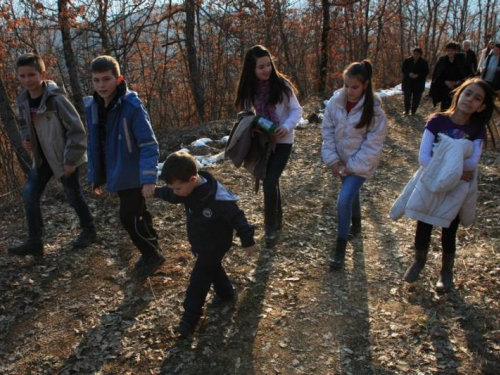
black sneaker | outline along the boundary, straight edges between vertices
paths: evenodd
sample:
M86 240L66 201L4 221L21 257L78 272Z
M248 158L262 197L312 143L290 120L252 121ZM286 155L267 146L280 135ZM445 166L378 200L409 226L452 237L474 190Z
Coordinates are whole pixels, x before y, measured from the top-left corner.
M212 306L217 307L221 307L227 305L231 305L237 302L237 297L236 293L234 293L230 296L228 296L222 297L218 295L215 295L212 300Z
M183 320L181 320L178 324L173 327L173 330L185 338L189 337L193 334L195 330L195 326Z
M142 261L139 259L138 263L141 262L138 266L137 275L139 278L144 280L155 273L161 266L165 262L165 258L159 252L154 255Z
M95 229L83 229L79 236L73 241L72 242L72 246L76 248L83 248L87 247L93 243L97 241L97 235Z
M12 255L20 256L24 256L31 255L37 257L43 257L44 254L43 249L43 241L40 239L30 239L22 245L12 248L8 248L8 253Z
M145 262L145 258L142 254L136 263L135 262L134 269L135 273L138 274L143 266L143 265Z

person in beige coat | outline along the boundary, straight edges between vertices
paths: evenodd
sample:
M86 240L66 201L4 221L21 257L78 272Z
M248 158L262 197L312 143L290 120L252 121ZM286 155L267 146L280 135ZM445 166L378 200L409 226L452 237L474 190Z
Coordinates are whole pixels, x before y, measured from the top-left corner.
M88 160L86 156L87 142L86 133L77 111L67 98L65 90L52 81L44 80L46 74L43 60L37 54L29 53L19 57L17 61L17 76L24 89L17 99L18 119L22 128L24 148L33 152L34 160L23 194L29 238L22 246L9 248L8 252L13 255L24 256L28 255L43 256L43 221L40 206L40 199L52 175L60 180L70 204L78 215L82 231L79 237L73 242L73 246L81 248L88 246L96 240L96 233L94 220L82 193L79 181L79 167Z

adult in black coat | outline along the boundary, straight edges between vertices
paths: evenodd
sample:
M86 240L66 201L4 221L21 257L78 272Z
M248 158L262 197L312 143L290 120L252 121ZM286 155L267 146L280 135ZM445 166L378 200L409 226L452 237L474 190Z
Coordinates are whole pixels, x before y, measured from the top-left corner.
M408 115L411 107L411 114L414 115L418 108L421 97L425 89L425 83L429 70L428 64L426 60L422 58L422 48L417 47L412 50L412 56L405 59L402 68L403 76L402 89L404 93L404 97L405 115Z
M477 58L476 54L471 48L471 41L469 40L465 40L462 44L464 53L466 54L466 58L467 62L471 67L473 76L474 75L476 75L478 66Z
M467 62L465 53L458 53L459 46L456 42L451 42L446 45L446 55L439 57L434 69L429 96L431 96L434 106L438 103L441 103L440 110L444 111L450 107L452 99L451 92L469 77L472 76L472 71L470 66Z

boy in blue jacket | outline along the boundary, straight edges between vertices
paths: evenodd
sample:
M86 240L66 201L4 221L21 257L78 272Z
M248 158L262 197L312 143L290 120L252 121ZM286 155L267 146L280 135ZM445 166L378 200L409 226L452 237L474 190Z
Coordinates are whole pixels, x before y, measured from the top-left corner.
M232 285L222 266L222 259L231 246L235 229L247 254L251 255L256 249L254 238L254 228L248 224L243 211L236 205L237 197L230 193L208 172L198 171L194 158L190 154L183 152L175 152L166 159L160 178L167 183L167 187L157 187L154 195L171 203L183 203L186 209L187 221L187 234L193 252L197 258L190 280L183 305L184 313L180 322L174 329L183 336L187 336L194 332L195 327L201 316L206 297L212 284L216 295L214 301L221 303L234 300L235 296Z
M93 96L85 98L86 115L89 133L88 161L88 176L93 185L94 194L101 195L104 183L108 191L117 193L120 199L120 220L135 245L142 254L136 265L136 273L139 279L145 279L152 274L164 263L165 259L159 250L157 235L152 223L152 217L146 206L145 198L151 198L154 194L157 176L157 164L159 156L159 146L154 134L147 111L135 92L128 90L117 61L112 56L100 56L92 61L90 68L95 92Z

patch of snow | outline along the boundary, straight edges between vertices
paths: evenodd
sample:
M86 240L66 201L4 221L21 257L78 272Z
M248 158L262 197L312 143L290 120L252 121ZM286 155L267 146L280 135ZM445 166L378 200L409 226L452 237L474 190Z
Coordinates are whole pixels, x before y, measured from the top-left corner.
M194 156L195 160L196 160L204 167L223 161L224 159L225 152L223 151L219 153L214 155L202 156Z
M208 146L207 144L212 142L213 141L209 138L201 138L191 143L191 146L194 147L201 147Z

